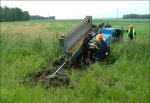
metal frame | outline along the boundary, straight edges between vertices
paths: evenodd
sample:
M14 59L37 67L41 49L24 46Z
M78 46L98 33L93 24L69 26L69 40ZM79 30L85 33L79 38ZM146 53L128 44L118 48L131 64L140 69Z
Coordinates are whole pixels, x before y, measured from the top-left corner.
M77 24L67 32L62 35L59 37L60 47L63 52L64 53L68 53L70 49L74 47L80 39L82 39L92 28L92 16L87 16Z

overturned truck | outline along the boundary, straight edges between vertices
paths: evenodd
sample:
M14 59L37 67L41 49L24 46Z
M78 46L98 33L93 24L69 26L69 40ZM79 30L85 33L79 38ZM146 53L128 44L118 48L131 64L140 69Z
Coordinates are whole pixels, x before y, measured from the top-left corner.
M91 46L90 44L94 42L93 39L94 38L98 38L98 34L102 33L104 37L103 39L108 45L110 47L112 42L114 42L118 41L123 38L123 31L122 27L121 29L111 27L111 24L104 25L104 23L98 25L92 24L92 16L86 16L85 18L78 23L72 28L68 31L59 37L60 48L62 51L62 55L57 59L59 60L54 61L52 67L47 68L37 72L32 72L27 75L25 79L20 81L20 83L26 83L30 81L36 83L42 83L45 87L58 86L63 85L68 86L70 82L70 80L69 78L63 71L67 69L74 68L81 68L85 66L89 66L91 61L92 61L93 51L91 52ZM103 56L106 57L106 55Z

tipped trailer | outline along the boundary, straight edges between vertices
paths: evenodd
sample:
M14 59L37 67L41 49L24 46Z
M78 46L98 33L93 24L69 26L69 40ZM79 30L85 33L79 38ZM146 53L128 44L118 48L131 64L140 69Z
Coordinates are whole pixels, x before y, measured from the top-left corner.
M98 26L94 24L92 24L92 16L86 16L86 17L75 25L75 26L59 37L60 48L62 52L62 54L57 60L53 62L53 66L37 72L32 72L27 75L25 79L26 80L21 80L20 83L26 83L27 80L29 80L35 83L40 82L46 87L57 86L59 86L63 84L65 85L69 85L69 82L70 80L67 75L65 75L63 71L66 69L69 69L73 67L77 68L81 68L85 66L89 66L91 61L92 61L93 51L91 53L91 49L90 44L93 43L92 39L94 38L98 38L98 36L101 32L102 33L104 38L103 39L108 45L110 47L112 42L115 42L123 38L123 29L119 29L111 27L111 24L104 25L104 23L99 24ZM103 56L106 57L106 56L107 55Z

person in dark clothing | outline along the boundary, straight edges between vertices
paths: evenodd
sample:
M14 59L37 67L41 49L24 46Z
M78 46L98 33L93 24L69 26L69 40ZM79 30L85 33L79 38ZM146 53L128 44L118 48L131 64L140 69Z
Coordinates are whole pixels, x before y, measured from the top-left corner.
M106 42L103 40L103 35L101 34L98 36L99 42L96 42L96 47L95 45L96 50L93 55L93 59L95 63L95 60L100 60L105 59L108 54L109 49Z
M136 32L133 28L134 26L132 24L128 27L131 27L127 30L123 30L126 32L128 32L127 36L132 40L136 39Z

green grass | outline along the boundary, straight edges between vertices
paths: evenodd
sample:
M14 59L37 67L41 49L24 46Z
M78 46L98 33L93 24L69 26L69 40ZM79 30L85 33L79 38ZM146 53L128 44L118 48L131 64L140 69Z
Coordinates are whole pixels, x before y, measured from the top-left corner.
M80 102L87 103L149 103L149 86L150 80L149 76L150 72L150 50L149 33L150 29L149 25L148 20L128 20L98 19L94 19L92 23L97 24L108 21L113 25L111 26L119 28L122 27L128 29L131 22L134 26L137 32L137 41L131 42L126 40L126 34L124 35L124 39L121 43L112 44L110 57L108 61L93 64L86 70L72 70L71 74L69 73L70 78L72 83L75 87L72 89L67 89L63 87L46 89L42 86L40 84L36 86L28 85L20 85L18 82L19 80L24 78L25 75L33 71L38 71L42 67L55 60L61 55L58 39L59 35L66 32L68 30L80 20L66 20L44 21L15 22L1 23L0 47L1 53L0 63L1 83L1 103L30 103L32 100L32 103L82 103Z

